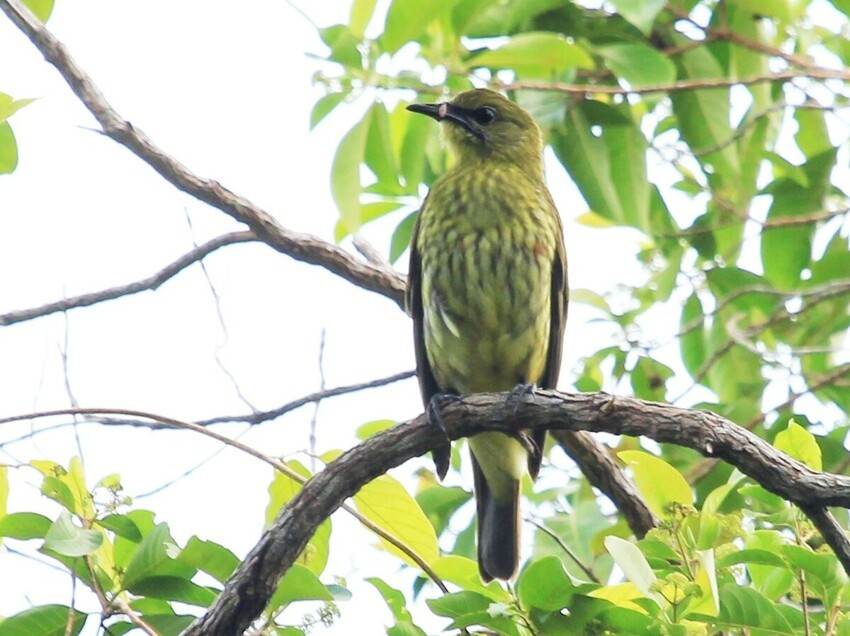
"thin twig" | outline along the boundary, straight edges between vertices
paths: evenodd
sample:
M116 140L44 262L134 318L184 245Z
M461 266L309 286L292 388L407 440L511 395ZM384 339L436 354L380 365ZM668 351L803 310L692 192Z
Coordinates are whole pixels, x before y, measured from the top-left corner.
M187 253L154 274L141 280L99 291L68 298L30 309L13 311L0 315L0 326L9 325L80 307L84 307L149 290L155 290L165 282L192 264L199 261L218 248L228 245L258 240L252 232L243 231L223 235L209 241Z
M525 521L533 525L543 532L558 544L558 545L567 555L585 574L590 580L596 583L602 583L589 567L585 565L571 549L564 542L557 534L543 524L538 522L531 518L525 518Z

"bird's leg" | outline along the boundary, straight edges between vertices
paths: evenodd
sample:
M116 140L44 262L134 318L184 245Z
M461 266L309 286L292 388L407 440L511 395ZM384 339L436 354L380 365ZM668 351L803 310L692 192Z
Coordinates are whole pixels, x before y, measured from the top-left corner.
M447 432L444 420L441 413L441 409L447 405L459 399L457 395L446 393L436 393L431 398L426 406L425 414L429 424L437 426L443 433L446 441L432 450L432 455L438 477L442 480L446 475L449 465L451 454L451 450L450 439Z

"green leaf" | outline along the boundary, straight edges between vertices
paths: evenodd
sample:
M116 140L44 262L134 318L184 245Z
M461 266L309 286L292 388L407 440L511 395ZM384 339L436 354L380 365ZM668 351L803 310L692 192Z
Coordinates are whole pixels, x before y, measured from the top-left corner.
M333 597L326 587L312 571L305 567L294 563L280 580L277 587L267 607L273 612L285 607L293 602L307 600L332 601Z
M717 568L725 568L740 564L752 564L769 566L787 570L788 565L782 558L772 551L760 549L741 549L727 554L717 559Z
M170 534L167 524L161 523L154 528L142 541L126 568L123 578L123 588L132 591L147 578L158 576L175 576L189 580L194 573L195 569L177 560L180 551Z
M87 619L87 615L81 612L63 605L44 605L30 608L10 617L0 620L0 636L65 636L69 633L74 636L80 633ZM69 616L73 616L71 632L66 632Z
M104 518L97 520L97 524L104 528L113 532L117 535L136 543L140 542L143 538L141 532L138 527L128 516L119 514L111 514Z
M696 292L694 290L683 305L680 323L680 331L681 335L679 339L680 353L685 367L692 377L696 376L706 361L706 340L705 317L702 305Z
M414 227L416 222L418 211L414 211L405 217L394 230L391 240L390 251L390 262L395 263L404 253L408 248L410 244Z
M761 249L762 262L766 278L781 289L790 289L798 285L802 271L808 266L811 259L813 226L809 224L801 224L776 227L766 227L762 234ZM793 182L785 181L772 191L773 199L767 217L768 223L786 218L804 215L820 205L818 198L809 188L804 188Z
M635 397L648 400L663 401L666 396L666 383L674 374L673 370L665 364L645 356L641 356L631 372L631 383Z
M398 186L399 170L396 164L390 128L389 115L384 104L376 102L370 109L369 122L364 154L365 163L376 177L379 183L385 183Z
M67 511L63 510L56 521L51 525L45 536L44 548L65 556L78 557L90 554L99 548L103 541L103 535L98 531L80 528L73 523L71 514Z
M537 560L531 563L521 574L517 584L517 594L523 606L527 608L533 607L546 611L558 611L568 606L576 590L572 580L557 557L549 556Z
M807 547L792 545L787 545L782 548L782 553L792 565L805 571L810 595L814 594L822 600L827 607L834 606L843 590L848 578L838 560L833 553L816 553Z
M750 562L747 567L752 583L752 590L761 594L774 602L789 591L794 583L794 575L787 569ZM787 545L787 541L780 532L773 530L757 530L745 537L745 548L754 549L776 553L780 553L783 547Z
M214 591L196 584L186 578L177 576L151 576L137 582L133 586L133 593L138 595L171 601L176 601L203 607L209 606L215 599L217 595Z
M4 536L22 540L38 538L43 538L51 527L52 523L50 519L38 513L24 512L20 513L12 513L0 518L0 537Z
M793 636L798 633L783 615L771 601L752 588L729 584L720 589L720 613L713 622L716 629L747 630L751 636L782 635Z
M578 45L568 42L564 37L553 33L543 32L539 33L525 33L511 37L507 42L498 48L486 50L472 59L471 64L477 67L485 67L497 69L510 69L524 77L532 77L549 78L563 74L567 70L573 68L592 69L594 65L592 58L585 49Z
M788 0L732 0L732 4L748 9L749 12L757 16L762 17L767 16L775 18L784 23L790 21L792 17Z
M634 584L645 597L651 599L660 607L664 607L665 603L661 595L651 589L657 578L643 554L637 546L630 542L615 536L611 535L605 538L604 543L606 548L629 581Z
M22 108L36 100L31 98L15 100L10 96L4 93L0 92L0 123L5 122L9 117Z
M23 0L23 2L42 22L46 22L52 13L54 5L54 0Z
M563 127L553 130L552 145L556 155L572 177L591 209L596 213L618 224L631 226L647 233L651 233L650 216L651 190L646 172L645 139L625 108L585 99L577 106L570 109Z
M366 140L369 127L370 115L368 114L346 134L337 149L333 160L331 174L331 194L340 213L341 220L346 226L349 233L353 234L358 230L361 224L360 213L360 197L362 188L360 173L361 166L364 156Z
M334 25L319 30L319 34L323 42L331 49L328 59L355 70L361 69L363 65L363 60L359 49L360 41L345 25Z
M18 153L16 140L11 128L7 121L0 123L0 174L5 174L13 172L17 166L18 158Z
M650 510L657 516L662 519L670 516L669 506L674 503L686 506L693 505L693 494L690 487L684 477L678 471L665 461L648 453L641 451L621 451L616 455L633 470L635 482Z
M632 43L618 43L595 48L597 52L601 55L607 67L620 78L624 79L631 87L639 87L648 85L669 83L675 80L676 74L676 67L669 59L655 49L644 44Z
M612 0L612 3L619 14L626 20L642 31L645 35L649 35L656 17L666 4L666 0Z
M332 524L329 518L321 523L303 551L298 557L297 563L311 570L317 576L323 572L328 560L330 535L332 530ZM273 480L269 487L269 501L265 513L265 529L270 526L283 506L294 498L302 489L302 484L281 472L275 471ZM297 460L291 460L284 463L287 467L297 474L302 476L305 481L313 476L307 467Z
M682 138L691 148L708 174L711 182L715 181L714 177L720 177L721 181L718 185L730 199L737 199L736 191L739 185L740 164L735 145L726 143L731 139L733 133L729 121L729 88L716 88L681 92L673 94L671 98ZM725 75L718 62L704 46L687 51L678 58L680 79L717 79Z
M495 603L489 598L473 592L464 591L456 593L444 595L438 598L425 600L431 611L438 615L454 619L450 627L455 629L477 625L495 630L498 634L506 636L520 636L520 633L509 613L509 606L505 604Z
M416 496L417 501L435 529L438 536L446 529L452 515L464 504L471 499L472 494L460 487L433 486L421 490Z
M223 584L236 569L240 562L234 553L225 547L215 542L202 540L193 535L180 554L179 559L194 568L205 572Z
M387 630L388 636L426 636L425 632L413 624L412 619L406 605L406 600L403 594L398 590L389 585L381 579L374 577L365 579L375 587L384 599L387 605L390 609L395 620L395 625Z
M379 42L385 52L392 54L396 53L403 45L418 38L435 19L445 12L450 11L456 0L393 0L388 10L384 29Z
M314 128L347 97L347 93L329 93L320 98L313 107L310 114L310 131Z
M385 474L380 476L364 486L353 498L356 507L361 514L415 553L427 564L433 563L440 555L436 535L433 527L417 502L397 480ZM414 567L419 567L414 560L381 536L380 543L389 552L399 557Z
M374 12L377 0L353 0L350 11L348 25L352 33L358 38L362 39Z
M786 429L778 433L774 440L774 446L779 450L800 461L815 471L822 471L822 461L821 452L814 435L791 419Z

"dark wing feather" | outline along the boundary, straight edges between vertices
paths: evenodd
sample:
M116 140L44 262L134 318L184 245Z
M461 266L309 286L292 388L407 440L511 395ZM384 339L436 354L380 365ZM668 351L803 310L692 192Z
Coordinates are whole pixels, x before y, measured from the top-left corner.
M562 349L567 313L569 292L567 272L567 260L562 227L558 216L558 232L556 252L552 267L551 290L551 309L549 343L546 367L543 375L539 383L540 388L555 389L557 384L561 365ZM533 432L532 437L538 449L537 453L529 454L529 473L534 480L537 476L542 459L546 435L545 429ZM558 214L554 204L549 196L549 203L554 214Z
M421 214L425 206L424 202L415 224L411 239L409 269L406 293L406 307L413 320L414 332L414 347L418 379L421 395L426 412L430 413L429 406L433 397L441 392L428 361L424 333L424 319L423 302L421 294L421 284L422 280L421 263L418 247L418 236ZM444 478L448 469L451 450L447 444L431 451L439 479Z

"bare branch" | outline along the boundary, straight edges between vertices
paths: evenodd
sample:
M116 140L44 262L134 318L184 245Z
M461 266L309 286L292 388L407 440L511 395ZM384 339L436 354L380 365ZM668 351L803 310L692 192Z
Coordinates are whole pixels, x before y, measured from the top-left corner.
M289 412L309 404L328 398L386 385L407 379L415 376L415 371L404 371L382 378L360 383L323 390L304 396L274 409L244 415L222 416L198 421L197 424L201 426L230 422L243 422L251 424L256 424L275 419Z
M362 262L347 252L312 235L295 232L283 227L268 213L247 199L232 192L216 181L197 176L182 164L156 146L153 141L114 110L86 72L75 63L65 46L18 0L0 0L0 7L42 54L59 72L75 94L98 121L106 135L129 149L178 189L246 224L260 241L297 260L323 267L355 285L388 297L401 307L404 306L404 279L400 274Z
M185 254L151 276L135 282L65 299L34 308L14 311L0 315L0 326L9 325L80 307L84 307L149 290L155 290L165 282L194 263L200 261L210 253L223 246L258 240L250 230L226 234L215 238Z
M748 86L763 83L787 82L799 78L808 78L820 80L834 79L850 81L850 69L832 69L817 67L800 70L792 70L738 78L724 77L720 78L683 80L667 83L624 88L615 85L574 84L555 82L524 80L507 83L500 86L501 90L532 90L546 92L558 92L573 95L641 95L659 93L677 93L705 89L728 88L734 86Z

